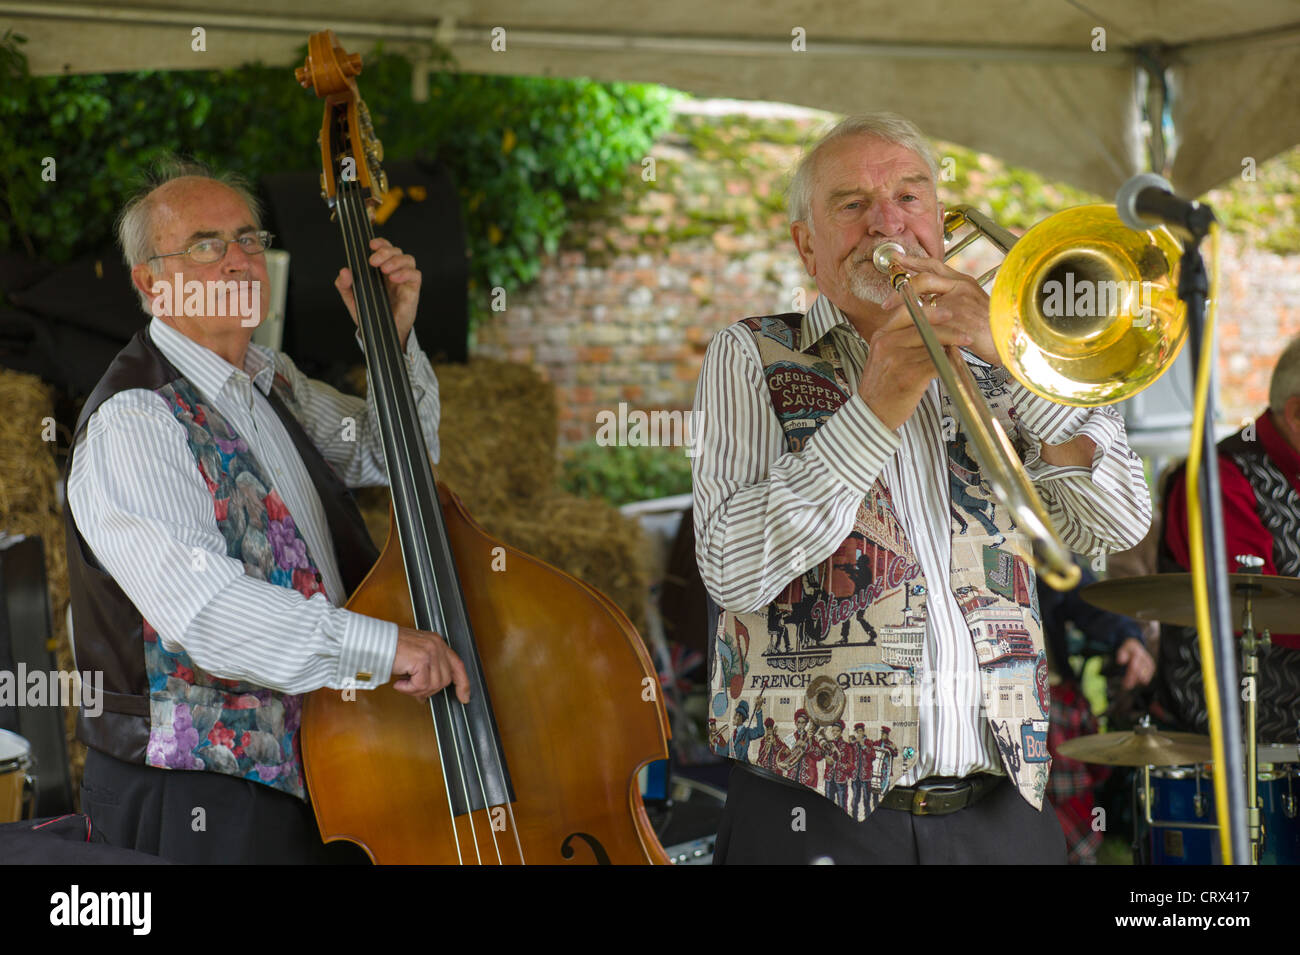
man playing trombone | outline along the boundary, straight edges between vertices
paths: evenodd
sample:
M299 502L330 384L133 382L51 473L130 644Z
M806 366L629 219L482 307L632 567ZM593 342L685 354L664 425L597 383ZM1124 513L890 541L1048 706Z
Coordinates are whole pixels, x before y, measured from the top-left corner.
M754 645L739 664L744 682L714 680L711 715L721 718L767 689L768 717L787 738L811 680L827 675L846 691L839 725L863 725L862 738L879 738L888 725L895 750L879 800L828 801L814 778L735 763L714 860L728 863L1064 862L1065 846L1054 812L1042 811L1047 775L1047 676L1028 537L993 498L986 478L954 501L949 478L965 434L908 310L872 259L877 246L892 240L941 345L963 348L985 404L1008 431L1067 548L1085 554L1126 549L1140 541L1149 523L1149 498L1140 463L1128 446L1121 418L1110 409L1072 408L1032 395L1002 368L989 328L989 299L974 279L943 264L944 237L935 159L919 130L901 117L881 113L845 119L814 145L799 163L790 188L791 236L820 294L806 313L744 319L714 336L695 395L702 430L693 464L697 557L707 589L722 611L714 641L785 626L797 606L807 608L809 638L791 650L776 640ZM873 572L849 575L842 568L868 565Z

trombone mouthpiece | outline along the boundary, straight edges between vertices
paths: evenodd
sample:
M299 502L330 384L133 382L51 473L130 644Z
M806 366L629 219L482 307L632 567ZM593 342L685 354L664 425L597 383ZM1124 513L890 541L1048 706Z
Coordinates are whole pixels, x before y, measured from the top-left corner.
M906 254L906 250L898 242L884 242L873 251L872 261L878 271L887 275L891 272L894 256Z

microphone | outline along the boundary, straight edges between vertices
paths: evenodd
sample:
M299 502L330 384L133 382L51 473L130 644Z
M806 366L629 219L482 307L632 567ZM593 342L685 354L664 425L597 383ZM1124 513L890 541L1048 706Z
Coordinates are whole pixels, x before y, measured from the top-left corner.
M1160 225L1170 226L1194 239L1199 239L1207 234L1210 225L1214 220L1213 211L1194 200L1186 200L1174 194L1169 183L1161 177L1152 173L1141 173L1128 180L1119 190L1116 197L1116 207L1119 217L1124 224L1135 231L1146 231Z

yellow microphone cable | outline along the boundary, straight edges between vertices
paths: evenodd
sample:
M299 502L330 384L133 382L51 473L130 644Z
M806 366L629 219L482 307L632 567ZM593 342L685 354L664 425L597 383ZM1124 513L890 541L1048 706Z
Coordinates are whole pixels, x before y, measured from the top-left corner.
M1198 644L1200 650L1214 765L1219 768L1212 780L1219 826L1218 830L1223 863L1229 865L1234 863L1228 818L1227 777L1221 714L1223 702L1220 698L1212 635L1200 496L1200 466L1204 448L1205 422L1214 352L1219 270L1218 223L1210 227L1211 262L1209 291L1196 386L1192 435L1186 467L1189 544Z

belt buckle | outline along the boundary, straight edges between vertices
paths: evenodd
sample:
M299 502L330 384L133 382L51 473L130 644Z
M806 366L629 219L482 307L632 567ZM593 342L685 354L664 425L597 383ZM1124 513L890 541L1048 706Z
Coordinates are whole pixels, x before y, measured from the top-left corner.
M973 787L967 782L961 781L953 783L927 783L920 782L916 785L913 796L911 812L915 815L942 814L931 812L927 807L927 797L931 794L942 796L947 795L955 796L964 792L969 793ZM949 808L948 812L955 811Z

